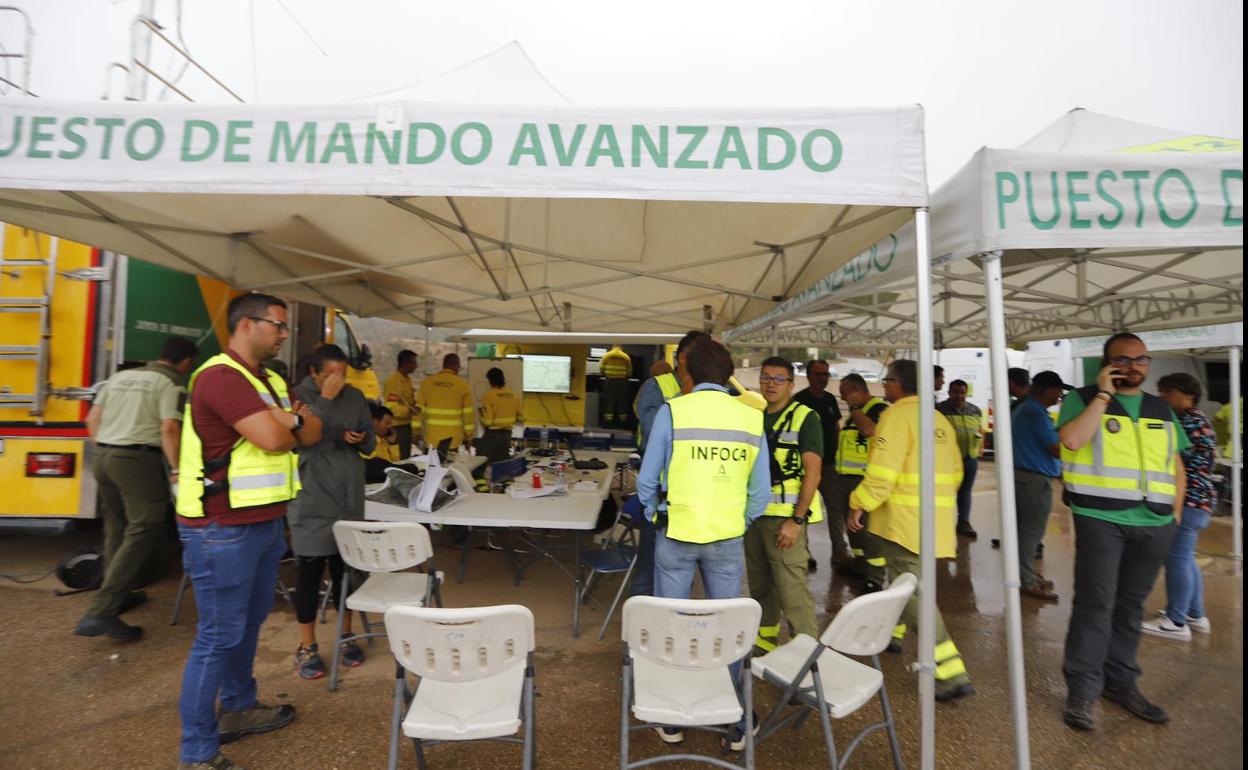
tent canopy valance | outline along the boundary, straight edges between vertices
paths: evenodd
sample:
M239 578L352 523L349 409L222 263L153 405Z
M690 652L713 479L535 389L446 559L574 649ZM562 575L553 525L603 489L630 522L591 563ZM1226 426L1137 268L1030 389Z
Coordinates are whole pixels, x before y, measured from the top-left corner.
M981 254L1001 253L1007 332L1011 343L1108 333L1125 327L1136 330L1174 328L1242 320L1243 163L1241 142L1147 126L1075 109L1017 150L983 149L931 197L936 336L940 346L984 346L987 341ZM910 224L876 244L806 290L729 333L734 340L770 341L773 325L781 337L794 336L814 343L914 348L914 230Z
M473 105L400 101L315 105L218 105L6 99L0 106L0 219L168 266L217 277L241 288L263 290L356 312L443 326L660 332L745 321L806 287L909 219L926 200L921 108L869 109L667 110L535 105Z

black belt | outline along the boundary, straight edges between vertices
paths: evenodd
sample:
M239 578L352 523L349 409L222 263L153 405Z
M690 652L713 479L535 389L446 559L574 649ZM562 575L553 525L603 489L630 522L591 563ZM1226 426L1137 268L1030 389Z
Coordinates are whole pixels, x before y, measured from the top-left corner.
M511 428L487 428L486 431L488 433L497 433L501 432L506 433L509 435L511 434L512 430Z
M143 445L120 445L97 442L97 446L105 448L145 452L162 453L163 449L159 446Z

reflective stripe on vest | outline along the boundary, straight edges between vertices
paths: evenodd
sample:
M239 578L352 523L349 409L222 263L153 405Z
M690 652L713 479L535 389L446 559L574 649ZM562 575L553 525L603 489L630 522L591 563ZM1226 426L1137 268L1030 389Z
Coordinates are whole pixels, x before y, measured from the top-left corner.
M683 542L708 543L739 537L744 534L746 526L747 487L756 458L764 446L762 413L740 403L726 393L715 390L702 390L669 401L673 426L671 457L666 473L668 522L667 537Z
M870 443L868 438L860 438L860 434L851 417L840 431L835 458L835 466L837 473L844 475L864 476L866 471ZM876 397L872 397L863 405L862 410L864 414L885 402Z
M1075 452L1062 446L1061 455L1066 496L1069 503L1095 509L1120 510L1143 504L1158 515L1171 515L1178 490L1175 462L1177 435L1170 407L1158 397L1143 393L1139 420L1132 420L1117 399L1111 400L1101 418L1100 428L1086 445ZM1096 397L1096 386L1091 386L1077 391L1086 404Z
M268 505L293 499L301 487L298 476L297 457L294 452L269 453L241 437L229 452L226 479L229 508L239 509ZM206 478L202 441L195 431L191 411L191 398L186 398L180 452L180 470L177 495L177 514L187 518L200 518L204 516L203 500L206 490L213 484ZM291 404L285 382L265 369L265 376L276 395L276 399L263 382L227 354L222 353L209 359L191 375L187 391L191 394L200 373L213 366L225 365L241 373L254 388L266 405L280 405L289 412Z
M802 483L805 473L801 458L798 440L803 422L813 415L816 420L820 419L811 408L793 401L789 404L781 414L777 416L775 424L784 426L786 418L792 413L792 420L785 431L780 432L777 436L777 444L773 451L774 460L784 469L795 455L800 475L795 478L784 479L780 484L773 484L771 504L764 510L764 515L789 517L793 515L801 491ZM808 523L817 523L823 521L823 513L820 494L816 491L810 503L808 514Z

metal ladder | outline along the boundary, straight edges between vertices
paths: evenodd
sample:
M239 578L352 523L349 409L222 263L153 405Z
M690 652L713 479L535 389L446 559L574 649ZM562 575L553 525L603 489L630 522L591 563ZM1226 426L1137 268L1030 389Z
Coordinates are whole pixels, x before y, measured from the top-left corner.
M27 269L42 269L46 270L43 296L24 297L0 295L0 313L39 314L38 344L8 344L9 341L0 341L0 362L33 361L35 366L34 393L13 393L8 385L0 384L0 408L28 407L30 416L42 417L49 392L48 372L50 359L51 323L51 303L56 275L56 261L59 248L59 239L51 236L48 259L29 259L9 260L5 258L2 245L0 245L0 282L5 277L16 279L20 274L16 271Z

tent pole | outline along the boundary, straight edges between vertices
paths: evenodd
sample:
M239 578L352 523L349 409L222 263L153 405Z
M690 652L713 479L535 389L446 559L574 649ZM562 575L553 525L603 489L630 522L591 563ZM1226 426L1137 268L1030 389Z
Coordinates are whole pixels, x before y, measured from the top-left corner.
M920 601L917 662L915 667L919 676L920 740L920 767L924 770L935 770L935 663L934 658L936 599L935 526L935 481L933 335L932 316L929 211L926 207L915 211L916 237L916 272L915 277L917 314L920 463Z
M771 356L779 356L779 343L778 326L773 325L771 329Z
M990 361L994 410L994 465L996 470L1001 524L1000 551L1003 564L1008 671L1016 759L1015 766L1020 770L1030 769L1029 740L1020 597L1019 591L1020 581L1016 503L1014 495L1014 463L1008 386L1001 256L999 251L982 254L990 340Z
M1231 490L1233 535L1232 556L1237 559L1242 559L1242 502L1241 495L1243 447L1241 426L1242 414L1242 384L1240 376L1241 357L1242 351L1238 345L1231 345L1229 354L1230 394L1230 417L1228 428L1231 440Z
M434 304L432 300L425 300L425 323L424 370L427 375L436 370L431 368L433 357L431 351L431 330L433 323L433 312Z

